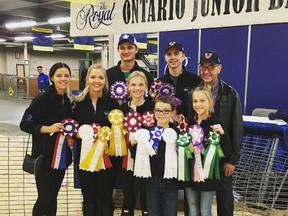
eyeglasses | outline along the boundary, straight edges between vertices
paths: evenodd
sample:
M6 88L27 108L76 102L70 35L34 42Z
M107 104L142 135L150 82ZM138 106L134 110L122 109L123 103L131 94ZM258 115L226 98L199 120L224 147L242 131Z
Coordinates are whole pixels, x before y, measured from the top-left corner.
M162 110L156 109L153 111L157 114L161 114L161 113L165 115L171 112L173 110L167 110L169 109Z
M214 70L214 68L218 66L218 64L214 65L202 66L199 67L200 71L202 71L202 72L206 71L206 69L210 72Z

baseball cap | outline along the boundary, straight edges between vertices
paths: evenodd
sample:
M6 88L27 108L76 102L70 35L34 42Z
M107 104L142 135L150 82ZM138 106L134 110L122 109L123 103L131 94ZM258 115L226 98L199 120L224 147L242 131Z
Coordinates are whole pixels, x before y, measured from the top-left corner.
M169 42L165 48L164 53L166 54L167 51L172 48L177 48L178 50L184 52L182 53L186 53L184 51L184 49L181 43L180 43L176 41L172 41L170 42Z
M133 44L134 45L136 45L137 42L135 38L132 34L121 34L119 38L118 45L120 45L120 43L127 42L129 42Z
M207 51L202 54L200 58L200 63L199 63L200 65L204 63L205 62L207 62L213 64L213 65L217 64L221 64L219 56L215 51L209 50L211 51Z

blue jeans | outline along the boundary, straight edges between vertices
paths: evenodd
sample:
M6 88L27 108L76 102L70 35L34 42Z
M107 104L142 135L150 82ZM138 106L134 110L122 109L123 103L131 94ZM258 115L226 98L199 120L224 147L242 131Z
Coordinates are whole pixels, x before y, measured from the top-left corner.
M151 180L149 183L148 181L146 185L147 203L147 207L149 216L177 216L178 193L178 185L177 181L163 180Z
M190 188L185 188L186 195L189 211L189 216L212 216L212 204L215 191L197 191L193 190Z

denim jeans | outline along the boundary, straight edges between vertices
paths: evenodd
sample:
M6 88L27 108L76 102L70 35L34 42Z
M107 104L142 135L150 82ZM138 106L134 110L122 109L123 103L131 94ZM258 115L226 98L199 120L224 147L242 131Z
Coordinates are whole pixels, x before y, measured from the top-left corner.
M189 211L189 216L212 216L212 204L215 191L197 191L193 190L190 188L185 188L186 195Z
M165 180L152 180L146 184L147 203L147 207L149 216L177 216L178 193L178 185L177 181Z

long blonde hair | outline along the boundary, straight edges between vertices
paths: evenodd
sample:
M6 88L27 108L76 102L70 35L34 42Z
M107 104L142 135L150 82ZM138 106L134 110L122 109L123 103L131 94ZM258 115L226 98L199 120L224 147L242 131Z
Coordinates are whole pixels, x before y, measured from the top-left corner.
M87 74L85 79L86 83L86 85L82 92L77 96L74 97L75 101L78 102L83 101L88 93L89 93L89 86L90 88L89 82L89 78L91 71L95 69L98 70L102 71L105 77L106 83L104 90L103 90L104 92L108 90L109 86L107 74L105 69L102 65L98 64L92 64L88 69Z

